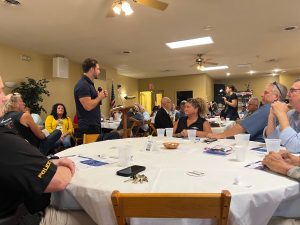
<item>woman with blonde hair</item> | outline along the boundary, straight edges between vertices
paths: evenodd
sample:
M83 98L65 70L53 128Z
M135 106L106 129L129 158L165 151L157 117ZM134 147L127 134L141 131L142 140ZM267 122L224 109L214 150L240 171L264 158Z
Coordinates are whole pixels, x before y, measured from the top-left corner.
M208 109L207 104L205 100L201 98L189 98L185 104L185 112L186 116L179 118L179 119L175 124L173 130L176 136L177 135L183 137L187 137L188 135L187 129L195 129L196 131L196 136L201 137L205 137L207 134L212 132L209 122L205 119L206 114L207 116Z
M73 132L73 125L71 119L67 116L67 112L65 106L61 103L56 103L52 108L51 114L46 118L45 123L45 127L48 131L50 134L55 130L59 130L63 133L62 134L60 138L56 143L57 148L58 147L62 145L63 145L64 148L68 148L71 147L71 136Z

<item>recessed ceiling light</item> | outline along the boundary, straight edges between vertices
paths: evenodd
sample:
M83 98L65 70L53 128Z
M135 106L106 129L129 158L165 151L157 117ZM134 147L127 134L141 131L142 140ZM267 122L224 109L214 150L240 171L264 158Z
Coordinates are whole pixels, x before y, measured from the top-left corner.
M222 66L207 67L203 68L202 71L205 71L218 70L228 69L229 67L226 65Z
M276 76L277 75L274 71L272 74L272 76Z
M285 27L284 30L286 31L290 31L294 30L298 28L298 26L287 26L289 27Z
M174 42L166 43L167 46L172 49L179 48L187 47L192 46L203 45L210 44L214 43L211 37L202 37L204 38L200 38L194 39L186 40Z
M228 72L227 71L226 76L230 76L232 74Z
M277 72L282 71L280 69L276 68L272 71L275 73L279 73Z
M256 71L250 70L248 73L251 75L253 75L255 72Z

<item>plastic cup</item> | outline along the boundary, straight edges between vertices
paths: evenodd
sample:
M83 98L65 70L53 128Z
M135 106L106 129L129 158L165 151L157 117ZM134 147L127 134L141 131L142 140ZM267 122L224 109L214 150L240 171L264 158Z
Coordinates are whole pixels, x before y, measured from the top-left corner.
M158 128L157 131L157 136L160 137L164 137L165 131L165 129L163 128Z
M172 137L173 135L173 128L166 128L166 136L168 137Z
M195 141L196 137L196 130L192 129L188 129L190 130L187 130L188 134L188 139L192 141Z
M266 144L267 152L278 152L280 150L280 146L281 140L279 139L265 139Z
M226 118L226 122L229 122L230 120L230 118Z
M128 167L130 165L131 155L131 151L130 146L126 145L124 146L120 146L118 149L119 162L119 166L124 167Z
M113 122L113 117L110 117L109 120L111 122Z
M241 162L244 161L245 161L246 157L247 147L245 146L238 146L238 145L234 147L236 154L236 160Z
M234 135L235 139L235 142L237 146L242 146L247 148L249 144L250 134L236 134L238 135Z

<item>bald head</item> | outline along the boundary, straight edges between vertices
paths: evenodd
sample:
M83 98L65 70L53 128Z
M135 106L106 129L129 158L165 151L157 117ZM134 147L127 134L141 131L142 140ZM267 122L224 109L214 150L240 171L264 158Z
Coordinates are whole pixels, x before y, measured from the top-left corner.
M163 97L161 101L161 106L167 110L168 111L170 111L172 106L172 102L171 102L170 98L166 97Z

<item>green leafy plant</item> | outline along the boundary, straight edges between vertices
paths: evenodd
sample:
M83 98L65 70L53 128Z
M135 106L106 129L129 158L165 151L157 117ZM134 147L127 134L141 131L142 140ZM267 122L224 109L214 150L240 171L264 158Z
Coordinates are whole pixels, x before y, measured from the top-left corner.
M49 81L45 79L37 80L36 80L32 78L26 77L27 80L20 83L20 86L12 90L12 93L17 92L21 94L24 102L31 112L32 113L40 114L42 111L46 113L48 113L46 111L40 103L44 101L43 100L42 94L49 96L50 96L50 92L46 89L47 87L47 83L49 83Z

